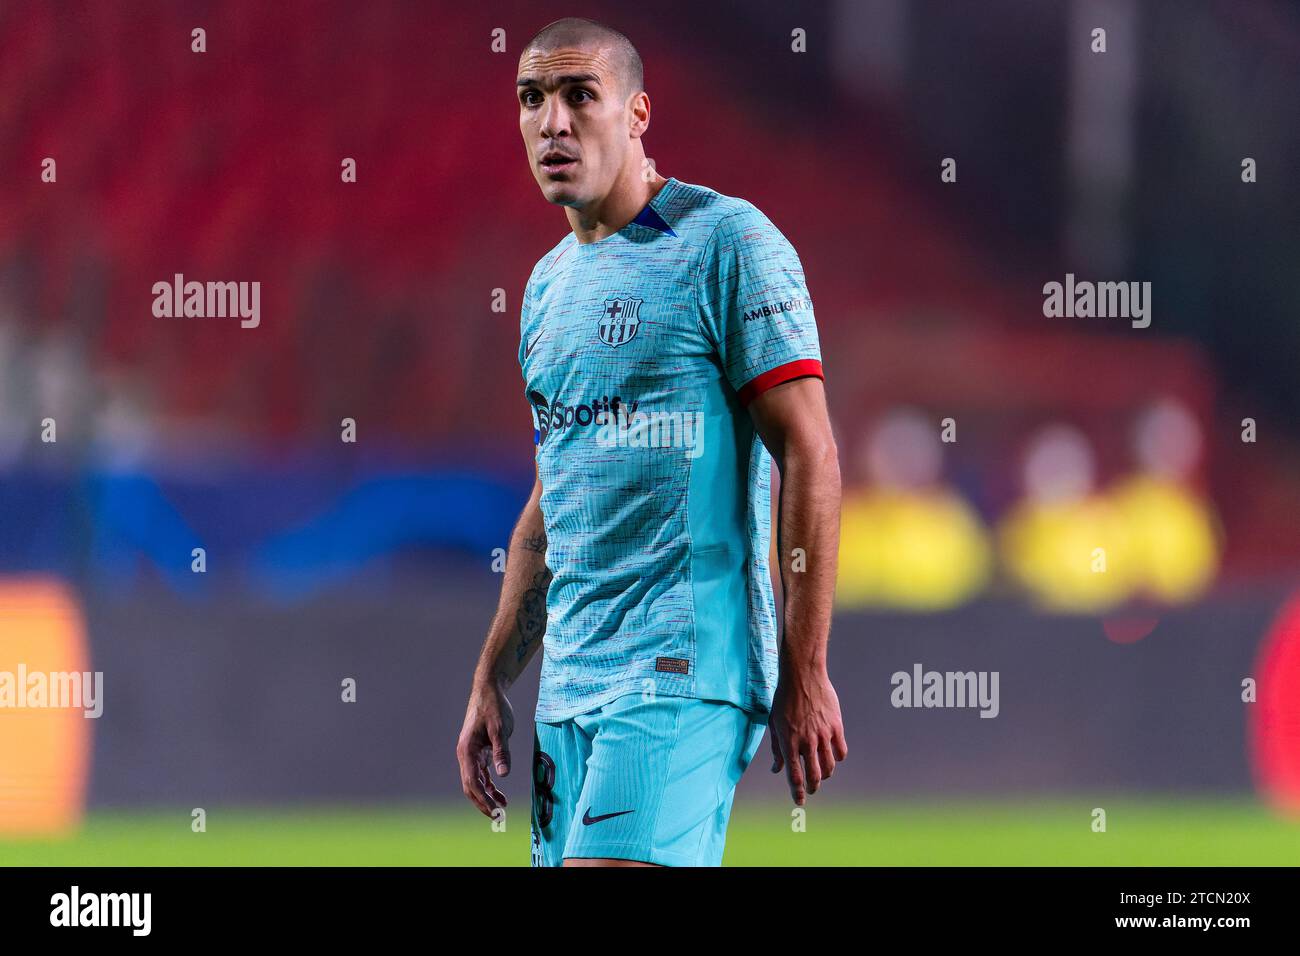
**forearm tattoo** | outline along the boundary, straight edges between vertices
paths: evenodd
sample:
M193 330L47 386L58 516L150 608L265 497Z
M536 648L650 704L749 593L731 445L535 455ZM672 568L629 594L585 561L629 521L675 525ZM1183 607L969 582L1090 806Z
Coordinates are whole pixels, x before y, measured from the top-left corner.
M516 619L519 635L519 639L516 649L517 661L523 661L531 645L543 636L546 628L547 618L546 604L547 592L552 576L548 569L543 569L537 573L531 585L522 596Z

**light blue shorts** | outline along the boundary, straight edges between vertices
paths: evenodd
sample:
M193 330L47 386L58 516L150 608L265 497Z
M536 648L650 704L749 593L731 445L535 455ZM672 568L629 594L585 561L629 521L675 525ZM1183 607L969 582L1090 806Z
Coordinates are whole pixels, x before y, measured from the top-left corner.
M532 865L561 866L564 858L614 858L677 866L720 866L735 787L757 751L766 728L765 721L729 703L659 695L647 701L639 694L629 694L593 711L559 723L536 722L532 782Z

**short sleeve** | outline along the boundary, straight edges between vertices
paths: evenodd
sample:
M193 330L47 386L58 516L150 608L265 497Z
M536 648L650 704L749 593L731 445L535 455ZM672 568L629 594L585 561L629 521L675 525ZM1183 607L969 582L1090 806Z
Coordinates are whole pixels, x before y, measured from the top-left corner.
M526 284L523 292L520 319L520 341L518 351L518 359L522 373L527 354L525 344L531 310L531 278Z
M533 441L535 446L540 444L541 439L540 424L534 396L529 393L527 387L527 377L524 371L524 364L528 354L527 338L530 333L529 325L530 321L532 304L531 297L532 287L530 278L525 286L522 298L520 326L520 341L518 353L519 364L524 381L524 396L528 403L533 430Z
M720 221L704 248L696 281L701 330L717 351L725 374L744 405L771 387L805 376L824 377L813 307L806 285L802 265L792 245L760 210L748 203Z

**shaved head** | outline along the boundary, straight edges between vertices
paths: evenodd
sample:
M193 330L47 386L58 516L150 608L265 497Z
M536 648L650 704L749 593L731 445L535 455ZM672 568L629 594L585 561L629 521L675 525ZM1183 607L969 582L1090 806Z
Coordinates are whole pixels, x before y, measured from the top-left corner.
M543 53L561 49L586 49L603 48L608 50L612 68L619 77L624 98L644 89L643 64L638 52L629 39L619 31L593 20L576 17L568 17L553 22L545 27L524 47L523 55L533 50Z
M531 170L548 202L567 207L571 226L593 242L603 223L622 227L646 204L655 184L667 180L653 175L653 164L647 159L642 138L648 128L651 109L649 96L644 89L642 59L625 34L590 19L569 17L548 24L521 51L515 83L520 128Z

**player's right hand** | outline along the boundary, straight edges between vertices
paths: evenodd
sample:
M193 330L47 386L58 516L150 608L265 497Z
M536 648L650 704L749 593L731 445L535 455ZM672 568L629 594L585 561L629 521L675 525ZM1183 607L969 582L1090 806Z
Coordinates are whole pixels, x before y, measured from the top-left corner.
M513 731L513 711L503 691L492 686L476 686L471 694L465 719L456 748L463 792L483 814L491 817L496 808L506 806L508 800L493 782L492 771L502 777L507 776L510 768L509 738Z

